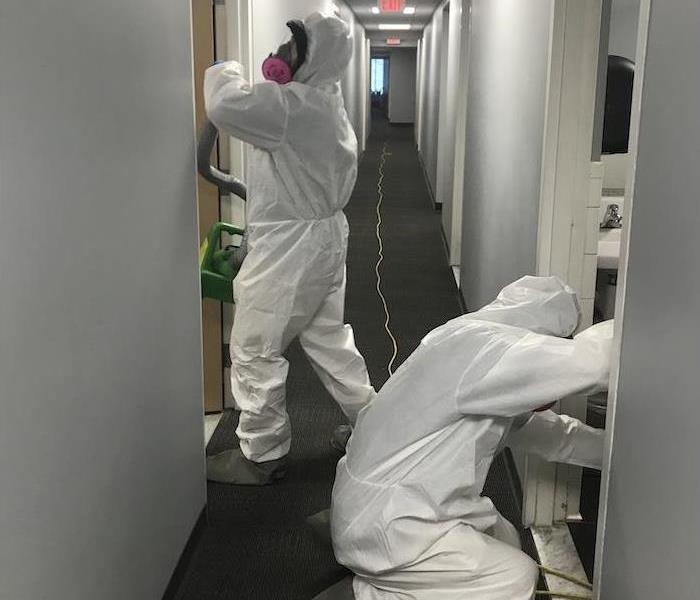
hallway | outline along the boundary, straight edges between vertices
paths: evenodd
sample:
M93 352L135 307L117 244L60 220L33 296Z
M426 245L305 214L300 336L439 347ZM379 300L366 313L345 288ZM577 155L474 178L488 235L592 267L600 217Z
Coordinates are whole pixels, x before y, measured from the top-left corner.
M176 598L180 600L226 600L243 599L270 600L307 600L344 576L345 570L335 562L331 548L316 538L305 522L306 517L329 506L338 453L328 446L332 431L344 419L319 382L296 342L289 350L288 406L294 431L289 474L281 483L265 488L231 487L208 483L208 526L198 541ZM374 270L378 255L376 235L379 165L385 142L389 153L385 167L385 196L382 211L385 260L382 267L382 286L391 316L390 327L398 343L397 367L415 349L426 332L461 313L458 291L444 251L439 215L432 207L413 140L412 127L391 127L386 121L375 119L368 147L361 161L357 186L346 212L351 225L346 320L354 326L358 347L365 356L373 384L379 389L387 379L387 366L394 349L384 327L384 309L377 294ZM517 523L519 512L504 459L497 459L484 492L492 497L501 513ZM223 418L207 449L210 454L225 450L233 443L237 417L230 411ZM529 533L523 545L532 552Z
M389 569L380 552L422 562L428 529L402 525L441 519L446 497L457 520L474 516L456 475L485 477L481 452L502 437L506 417L554 402L550 425L532 433L533 446L495 456L481 492L517 527L525 551L544 566L551 595L606 600L668 597L669 580L677 600L698 600L697 584L685 558L700 554L700 484L693 458L699 454L700 296L698 188L700 76L700 2L696 0L193 0L32 2L2 0L0 20L0 367L0 600L311 600L349 575L307 518L329 507L339 455L330 438L344 419L295 341L289 349L288 406L293 433L286 479L260 489L207 483L206 457L238 444L227 356L234 317L260 348L290 302L284 283L312 290L325 269L308 267L329 238L257 244L255 226L284 235L288 223L334 213L349 194L354 170L341 104L359 144L359 179L346 211L350 226L345 314L381 399L364 413L350 451L347 485L338 498L359 520L335 514L357 559L341 557L361 574ZM497 327L487 353L467 354L472 326L446 352L408 358L427 333L465 311L478 309L525 275L564 282L578 296L580 341L568 339L575 321L546 299L537 305L563 336L549 339ZM249 230L262 268L245 270L266 291L233 314L230 253L231 227ZM452 378L463 434L448 447L433 426L443 404L452 412ZM373 494L371 484L393 486L392 473L412 485L408 493ZM443 593L423 562L419 585L429 600ZM416 367L405 380L386 385L392 367ZM345 368L329 343L320 358ZM540 451L563 430L566 444ZM507 586L511 577L500 567L492 580ZM262 373L256 384L273 390L275 381ZM309 213L296 199L324 202ZM329 319L328 338L338 331L338 318ZM546 334L538 319L521 322ZM248 212L243 195L264 211ZM478 369L479 356L499 361ZM518 298L508 308L530 312ZM602 333L600 346L581 351ZM459 583L454 595L471 594Z

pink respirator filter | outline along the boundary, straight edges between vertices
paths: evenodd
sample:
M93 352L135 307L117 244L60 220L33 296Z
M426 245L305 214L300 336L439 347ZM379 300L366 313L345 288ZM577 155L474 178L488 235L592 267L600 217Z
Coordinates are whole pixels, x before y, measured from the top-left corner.
M276 56L270 56L263 62L262 69L263 75L266 80L275 82L282 85L290 83L293 78L292 70L288 63L282 59Z

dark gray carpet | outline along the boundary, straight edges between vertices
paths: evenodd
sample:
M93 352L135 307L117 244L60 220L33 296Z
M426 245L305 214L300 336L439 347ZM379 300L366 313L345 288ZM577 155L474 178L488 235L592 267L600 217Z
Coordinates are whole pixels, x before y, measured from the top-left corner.
M342 415L318 381L296 343L289 349L288 405L294 432L288 477L279 484L263 489L208 485L208 525L195 548L178 593L177 600L308 600L347 574L335 561L331 549L315 537L305 523L306 517L329 506L335 466L339 456L327 443L335 426L342 422ZM392 328L399 342L399 364L412 352L427 332L461 313L458 293L445 253L438 214L432 209L415 148L412 128L391 128L384 122L375 122L369 147L361 162L359 181L347 212L352 228L348 265L349 278L346 320L354 325L357 344L367 361L373 383L378 389L387 379L386 365L393 349L383 329L384 313L375 290L374 267L378 253L375 237L378 159L385 139L392 153L386 168L384 216L385 261L383 271L384 289L392 314ZM495 462L485 489L505 517L519 523L519 509L503 457ZM213 453L235 446L236 413L226 413L207 450ZM531 537L524 534L524 548L533 552Z

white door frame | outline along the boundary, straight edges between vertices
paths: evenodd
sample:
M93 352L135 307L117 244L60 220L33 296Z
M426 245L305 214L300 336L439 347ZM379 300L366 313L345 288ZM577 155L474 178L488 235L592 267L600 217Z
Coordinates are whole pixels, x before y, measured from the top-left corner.
M418 152L421 152L422 118L423 90L423 71L422 67L423 53L423 44L424 38L421 37L417 43L417 50L416 85L417 95L416 99L415 130L415 141Z
M581 328L592 325L597 264L598 215L602 190L602 164L591 162L596 105L602 0L553 0L547 102L546 106L537 257L537 275L557 275L578 292L583 312ZM581 468L550 464L528 456L524 461L523 486L523 520L526 525L548 526L554 523L579 518ZM586 420L586 399L581 396L561 401L559 411Z
M451 265L460 266L461 262L463 206L464 200L464 183L466 152L466 134L468 107L469 70L471 51L471 12L472 0L462 0L460 30L460 50L457 85L460 95L457 102L456 115L453 183L452 200L452 207L450 257Z
M226 58L230 60L236 60L244 66L249 77L252 73L252 64L253 44L252 33L252 13L251 0L225 0L226 10ZM244 178L247 161L245 144L234 138L230 138L231 172L239 177Z
M463 26L464 5L469 5L470 0L448 0L444 5L443 12L448 11L447 23L443 18L442 60L440 116L438 142L438 162L440 166L436 191L436 196L442 204L442 223L444 236L447 246L450 265L459 265L461 244L455 243L461 240L461 220L457 237L455 234L456 227L455 214L455 171L458 140L463 134L457 127L459 109L466 92L461 86L461 72L465 55L462 40L464 35ZM460 167L464 167L463 159Z
M235 60L244 66L248 75L252 75L252 0L216 0L217 32L217 58L228 60ZM239 178L245 180L248 155L248 146L241 141L230 137L227 142L222 138L221 146L228 146L228 163L220 165ZM232 195L221 197L221 210L222 220L242 228L245 227L245 202ZM234 306L223 304L223 338L225 344L229 344L234 315ZM228 408L235 406L230 381L230 369L226 368L224 372L224 406ZM224 4L223 11L219 9L219 4ZM227 238L224 243L231 243Z

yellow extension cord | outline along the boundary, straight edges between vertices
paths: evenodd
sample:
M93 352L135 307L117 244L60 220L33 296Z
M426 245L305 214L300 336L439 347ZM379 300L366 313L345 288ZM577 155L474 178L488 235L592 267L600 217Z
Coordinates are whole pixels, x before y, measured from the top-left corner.
M378 200L376 207L377 222L376 229L376 236L378 243L378 260L375 267L376 281L376 290L382 303L385 315L385 319L384 328L392 344L393 349L393 353L387 366L389 377L393 376L394 368L394 364L398 355L398 343L390 328L391 317L387 301L382 291L382 287L381 266L384 260L384 247L381 232L383 222L381 210L384 200L384 188L383 186L385 175L384 169L387 159L391 154L387 143L385 141L382 151L379 167L379 177L377 186Z
M588 590L592 590L592 585L587 581L582 580L560 571L540 565L539 566L542 572L567 581ZM593 595L583 595L568 593L561 593L542 590L536 591L536 596L545 596L553 598L562 598L570 600L591 600Z

